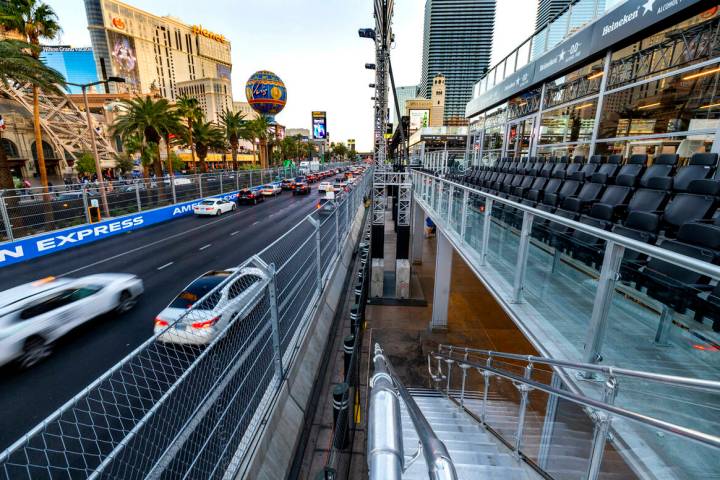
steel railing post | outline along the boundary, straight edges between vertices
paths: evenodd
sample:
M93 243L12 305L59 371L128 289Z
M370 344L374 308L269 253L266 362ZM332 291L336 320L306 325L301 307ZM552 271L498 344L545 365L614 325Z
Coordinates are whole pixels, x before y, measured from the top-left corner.
M82 198L83 208L85 213L86 223L92 223L92 219L90 215L89 209L88 198L87 189L83 187L82 192Z
M240 185L239 181L240 173L237 169L234 174L235 176L235 184L236 188L235 189L236 191L240 190Z
M137 203L138 212L142 212L142 206L140 193L139 186L139 182L136 181L135 184L136 203Z
M316 276L318 291L322 291L322 270L321 247L321 242L320 221L310 216L309 220L314 227L315 231L314 233L315 237L316 251L316 266L317 274Z
M597 363L602 358L601 352L608 324L609 314L618 273L624 253L624 247L614 242L607 241L599 279L589 326L587 333L583 358L584 363Z
M251 169L249 172L249 187L252 187L253 185L252 178L253 172Z
M221 194L224 193L223 178L223 173L219 173L221 174L218 174L218 179L220 187L220 192Z
M528 396L531 389L528 385L523 383L517 386L521 393L521 402L519 407L518 424L515 442L515 454L519 456L524 432L524 425L528 402ZM533 364L529 362L525 369L524 377L527 381L531 379Z
M483 230L480 254L480 265L485 266L487 261L487 257L489 245L491 218L493 204L493 200L489 198L485 198L485 206L483 222Z
M14 241L13 231L4 197L0 191L0 214L4 223L5 231L8 241Z
M586 478L589 480L597 480L600 474L601 467L608 435L612 419L611 415L606 412L599 411L594 413L595 424L591 448L591 453ZM617 379L611 374L606 381L603 397L603 402L613 406L617 393Z
M339 217L340 205L338 204L337 203L334 211L335 221L335 226L336 234L335 238L336 242L336 255L338 255L339 257L340 251L340 236Z
M453 206L455 186L451 184L448 190L448 205L446 217L448 221L448 225L452 228L452 217L454 209Z
M172 175L169 179L171 186L172 198L173 204L177 204L176 189L175 181L173 176Z
M203 179L202 174L199 174L197 178L199 187L199 197L202 198L203 196L203 192L202 181Z
M469 202L469 191L464 188L463 193L462 208L461 213L460 238L462 243L465 243L465 238L467 227L468 204Z
M534 216L528 212L524 212L521 232L519 241L516 266L514 278L512 303L521 303L523 300L523 293L529 253L530 237Z
M547 465L553 440L553 433L556 420L558 401L558 395L548 395L547 405L544 417L537 457L537 463L543 470L547 469ZM560 389L562 384L560 377L554 370L551 379L551 388Z
M280 339L278 306L276 288L276 277L277 273L274 264L270 264L268 267L269 276L270 280L268 284L268 290L272 328L272 337L273 349L275 358L274 363L279 382L281 382L283 378L283 366Z
M483 424L486 424L487 411L487 407L489 391L490 384L491 374L488 370L482 370L483 380L484 384L482 404L481 413L481 420ZM486 367L491 367L492 363L492 357L488 356L486 363Z

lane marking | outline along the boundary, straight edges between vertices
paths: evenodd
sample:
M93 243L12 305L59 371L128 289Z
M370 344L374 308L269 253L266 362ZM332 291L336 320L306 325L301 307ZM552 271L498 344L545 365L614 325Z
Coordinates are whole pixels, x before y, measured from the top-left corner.
M58 278L66 276L119 258L145 249L164 242L186 235L195 231L207 228L221 221L227 221L233 217L231 216L226 216L206 222L201 225L179 232L155 241L144 245L141 245L125 252L120 253L77 268L55 276ZM257 220L253 225L260 223Z
M233 236L241 232L239 231L235 231L229 234L231 235L229 236Z
M260 221L256 221L252 224L250 225L253 226L254 226L260 223Z
M162 270L172 265L173 265L174 262L170 262L157 268L158 272L160 270Z
M199 248L199 251L202 251L210 247L213 244L207 244Z

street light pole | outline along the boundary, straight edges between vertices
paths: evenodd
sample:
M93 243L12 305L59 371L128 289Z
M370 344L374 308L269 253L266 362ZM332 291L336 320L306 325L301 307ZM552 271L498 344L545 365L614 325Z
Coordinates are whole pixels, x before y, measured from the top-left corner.
M90 138L92 145L96 171L103 210L106 217L110 216L104 180L102 173L96 142L95 131L92 124L87 93L87 89L88 85L81 85L88 127L90 134Z

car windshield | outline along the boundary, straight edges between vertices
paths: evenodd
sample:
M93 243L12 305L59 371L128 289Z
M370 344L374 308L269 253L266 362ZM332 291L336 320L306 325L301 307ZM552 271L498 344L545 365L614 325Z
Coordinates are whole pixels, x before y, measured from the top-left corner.
M214 275L199 278L190 285L182 292L177 296L169 306L171 308L176 308L187 309L193 306L193 304L202 298L228 277L224 275ZM202 309L210 309L214 308L220 298L220 294L211 297L203 302Z
M214 205L215 203L215 201L213 200L205 200L201 202L200 201L200 205Z

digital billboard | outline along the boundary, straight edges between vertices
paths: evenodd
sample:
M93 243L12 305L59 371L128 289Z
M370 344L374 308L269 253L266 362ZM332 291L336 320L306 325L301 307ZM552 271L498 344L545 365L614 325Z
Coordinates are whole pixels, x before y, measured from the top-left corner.
M327 138L327 137L326 111L312 111L312 135L313 139L318 140L323 140Z
M107 31L110 48L111 61L114 75L124 78L127 88L132 91L138 91L140 87L137 57L135 48L134 39L125 35L112 31Z
M429 124L429 118L430 110L426 109L414 109L409 111L409 127L410 131L415 131L428 126Z

